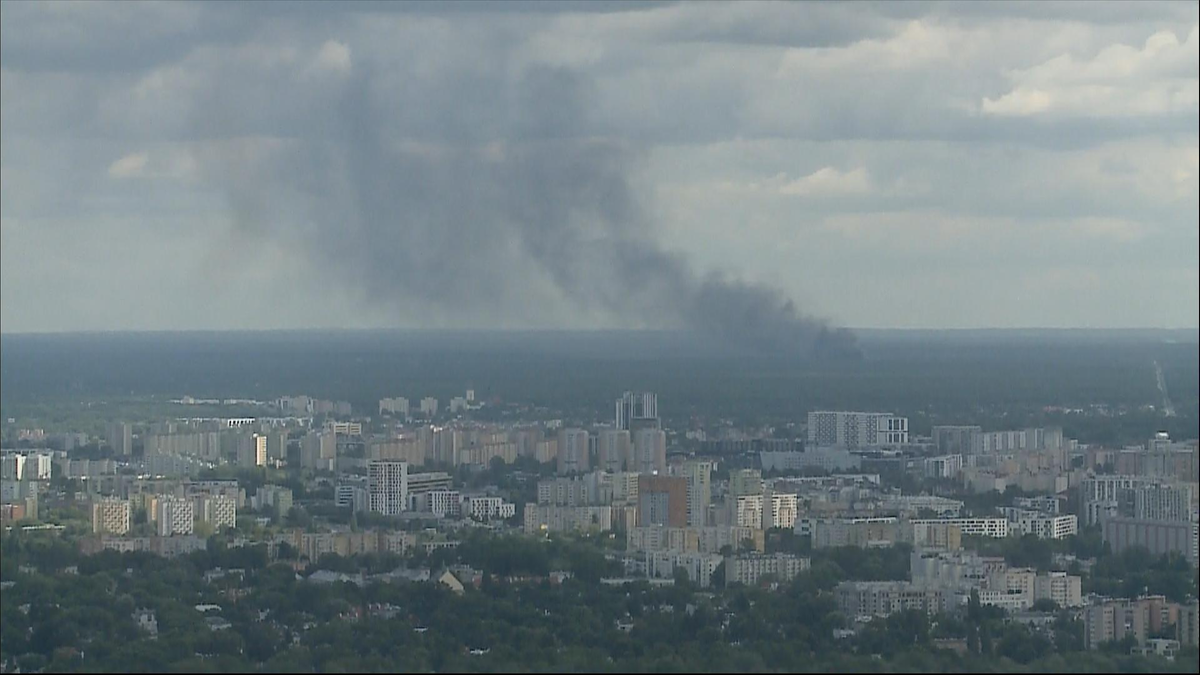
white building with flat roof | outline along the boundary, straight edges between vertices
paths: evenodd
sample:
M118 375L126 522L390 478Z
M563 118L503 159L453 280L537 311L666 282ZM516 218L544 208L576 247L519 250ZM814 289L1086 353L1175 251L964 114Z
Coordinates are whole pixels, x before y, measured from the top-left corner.
M890 413L838 411L814 411L808 413L808 446L838 446L848 448L854 448L887 445L905 444L909 443L908 422L907 417L899 417Z
M408 463L403 461L389 460L369 460L368 465L368 495L370 511L387 515L397 515L406 510L408 501Z
M979 536L995 538L1006 538L1009 534L1009 521L1005 518L982 517L978 518L955 518L933 519L919 519L911 521L913 525L934 524L951 524L960 526L962 536Z
M774 576L778 582L789 582L802 572L809 570L811 566L811 559L788 554L778 553L771 555L753 553L725 556L726 583L741 583L747 585L755 585L763 577L769 575Z

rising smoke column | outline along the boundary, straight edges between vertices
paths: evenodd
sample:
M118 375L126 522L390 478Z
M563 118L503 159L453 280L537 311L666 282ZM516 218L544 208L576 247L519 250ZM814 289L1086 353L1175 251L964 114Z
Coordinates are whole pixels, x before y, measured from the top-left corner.
M238 227L261 236L283 238L298 245L310 262L385 307L492 317L498 311L518 315L551 295L587 310L599 310L628 325L687 329L743 351L795 356L858 356L854 335L801 313L780 290L719 275L697 276L685 259L662 248L629 183L641 153L628 142L588 134L587 119L595 97L590 82L573 71L533 66L492 93L488 128L449 139L437 124L464 114L451 103L383 91L372 68L356 63L354 72L319 97L323 112L289 139L270 145L267 152L249 153L231 147L206 158L210 176L226 193ZM226 102L203 117L238 115ZM437 139L431 143L410 132L414 126Z

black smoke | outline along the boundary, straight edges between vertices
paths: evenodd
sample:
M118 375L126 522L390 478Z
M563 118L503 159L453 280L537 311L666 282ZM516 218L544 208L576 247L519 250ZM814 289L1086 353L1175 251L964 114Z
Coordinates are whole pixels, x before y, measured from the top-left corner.
M531 68L507 82L446 80L446 97L418 96L380 86L376 72L356 62L353 74L316 94L312 120L266 152L256 154L228 149L209 161L242 229L298 245L310 265L366 295L374 303L409 315L481 317L484 323L541 316L553 301L601 315L630 327L683 328L742 352L792 356L857 357L855 336L801 312L780 290L716 274L698 275L682 257L663 248L632 184L643 152L629 141L589 133L589 114L597 95L590 82L568 69ZM224 121L240 112L224 97L215 113Z

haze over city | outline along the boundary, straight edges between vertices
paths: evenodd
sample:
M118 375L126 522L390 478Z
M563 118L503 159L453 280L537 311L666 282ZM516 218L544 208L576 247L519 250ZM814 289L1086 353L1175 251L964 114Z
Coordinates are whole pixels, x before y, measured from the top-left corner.
M0 321L4 332L352 327L547 328L683 328L761 323L764 344L797 325L867 327L1194 327L1198 324L1197 5L1189 2L1101 3L410 3L118 4L53 2L4 4L0 173Z
M1200 673L1200 162L1200 4L1185 2L43 2L0 0L0 673L117 672L647 672Z

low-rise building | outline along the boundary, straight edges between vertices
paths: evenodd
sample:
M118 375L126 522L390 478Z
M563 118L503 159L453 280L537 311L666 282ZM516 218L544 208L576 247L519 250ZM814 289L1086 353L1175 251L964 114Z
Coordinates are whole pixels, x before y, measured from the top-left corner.
M960 604L959 596L947 589L904 581L849 581L838 584L835 590L839 610L848 617L885 617L893 613L908 610L922 611L931 615L955 610Z
M722 562L722 556L714 554L672 551L645 551L647 577L659 579L674 578L675 569L683 569L687 574L690 581L699 587L706 588L710 586L712 577Z
M756 585L761 578L769 575L781 582L791 581L799 574L810 569L812 559L786 554L778 553L773 555L753 554L741 554L725 556L726 583L741 583L747 585Z

